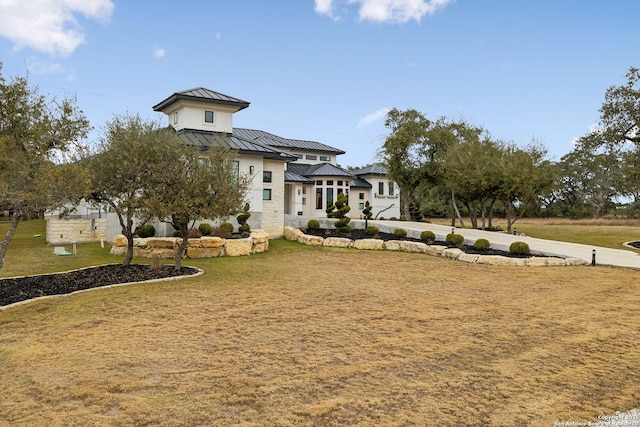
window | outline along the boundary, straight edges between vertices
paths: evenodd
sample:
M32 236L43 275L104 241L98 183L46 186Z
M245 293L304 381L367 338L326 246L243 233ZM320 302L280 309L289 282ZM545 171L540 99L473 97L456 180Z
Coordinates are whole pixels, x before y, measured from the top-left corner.
M233 161L231 165L231 172L235 182L237 183L239 179L239 169L240 169L239 165L239 161Z
M394 194L394 184L393 182L389 182L388 185L388 195L393 196Z
M343 181L342 180L338 180L337 183L338 186L342 186L343 185Z
M379 182L379 186L378 193L380 195L384 195L384 184L383 182Z
M320 156L320 161L330 162L331 161L331 157L329 156Z
M270 171L263 171L263 182L266 183L271 183L272 181L272 172Z
M321 186L323 183L323 181L321 180L317 180L316 182L316 186L317 185Z
M317 160L317 156L315 155L306 155L306 159L309 160Z
M174 112L173 119L173 123L176 124L178 123L178 112Z
M333 203L334 201L334 195L333 188L327 188L326 191L326 197L327 203Z
M304 196L302 199L302 205L306 205L306 199Z
M303 186L302 190L302 194L306 194L307 192L306 191L306 187Z
M339 188L338 187L337 192L338 195L344 192L345 191L341 188Z
M359 193L359 200L364 200L365 194L366 193L361 193L363 192Z
M333 180L327 180L326 184L327 186L331 186L335 184L334 183Z
M317 188L316 191L316 209L324 209L323 204L322 190L321 188Z
M359 203L359 210L364 210L365 204L363 203Z
M263 189L263 200L272 200L272 190L270 189Z
M205 111L205 122L208 123L214 123L214 112L212 111Z

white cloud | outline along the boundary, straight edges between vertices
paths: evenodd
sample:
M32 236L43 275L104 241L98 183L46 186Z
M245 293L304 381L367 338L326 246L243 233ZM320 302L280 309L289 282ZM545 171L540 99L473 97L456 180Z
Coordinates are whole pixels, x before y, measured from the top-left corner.
M113 0L40 0L36 1L12 0L0 0L0 36L13 41L15 51L27 47L39 51L61 56L70 55L80 45L86 42L84 34L75 17L82 14L85 18L108 22L114 9Z
M390 110L391 109L386 107L378 110L363 117L358 121L357 128L361 129L385 117Z
M154 57L159 59L164 57L166 54L166 53L165 49L157 48L156 47L153 51L153 55Z
M340 18L336 15L337 3L355 4L359 6L359 19L365 21L400 23L404 23L410 20L414 20L418 22L426 15L432 15L438 10L444 7L455 0L315 0L315 12L321 15L325 15L335 20Z

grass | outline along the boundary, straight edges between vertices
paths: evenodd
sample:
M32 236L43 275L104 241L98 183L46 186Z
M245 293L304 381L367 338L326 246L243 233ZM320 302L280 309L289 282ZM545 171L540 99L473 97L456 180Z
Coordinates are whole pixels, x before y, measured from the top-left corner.
M374 426L440 425L447 426L551 426L557 421L597 421L598 416L640 407L640 325L638 271L608 267L510 268L462 263L418 254L315 247L275 239L267 253L243 257L185 261L206 271L203 276L177 281L112 288L41 301L0 311L0 425L109 425ZM84 258L53 256L48 269L69 258L80 262L113 258L98 250ZM15 269L7 256L6 273Z

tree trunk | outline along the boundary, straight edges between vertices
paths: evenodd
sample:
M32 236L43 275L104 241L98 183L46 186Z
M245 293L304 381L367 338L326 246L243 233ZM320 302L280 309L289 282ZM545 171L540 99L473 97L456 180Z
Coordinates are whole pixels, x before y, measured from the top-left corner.
M460 226L464 229L464 224L463 219L460 213L455 197L455 192L456 191L452 190L452 203L455 214L460 222ZM455 217L451 225L455 227Z
M12 239L14 235L16 230L22 214L20 210L14 210L12 220L9 228L6 234L5 238L0 244L0 270L3 266L5 257L8 245Z
M405 218L407 221L411 220L410 205L411 201L409 197L403 197L402 204L402 208L403 214Z
M183 236L182 241L178 248L175 258L175 264L174 269L178 272L181 268L181 264L182 256L184 253L187 246L189 235L189 228L182 230Z
M133 257L134 243L133 237L133 233L129 231L128 231L124 234L127 239L127 252L122 264L124 266L129 266L131 263Z

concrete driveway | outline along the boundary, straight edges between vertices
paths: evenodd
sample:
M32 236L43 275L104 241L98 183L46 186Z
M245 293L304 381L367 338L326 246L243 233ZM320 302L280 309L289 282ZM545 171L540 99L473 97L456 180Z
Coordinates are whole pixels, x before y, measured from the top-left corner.
M526 242L534 253L538 253L556 256L581 258L591 263L594 249L596 265L606 265L635 268L640 269L640 255L632 251L623 249L613 249L587 245L541 239L524 236L517 236L504 233L467 229L456 229L456 233L464 236L466 244L473 244L478 238L486 238L494 249L507 250L512 242L517 241ZM401 221L372 221L368 224L377 226L381 232L391 232L398 227L407 230L409 237L418 238L423 230L431 230L436 236L438 240L443 240L453 229L449 226L437 225L428 223ZM362 223L364 229L364 221L352 219L352 223Z

